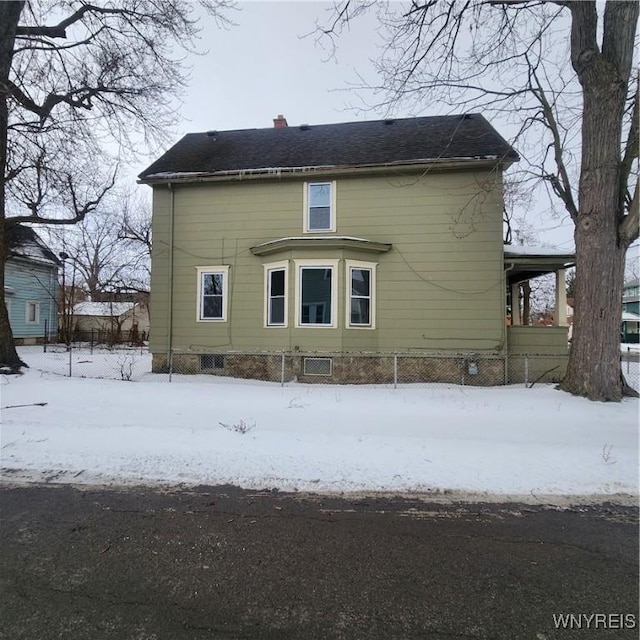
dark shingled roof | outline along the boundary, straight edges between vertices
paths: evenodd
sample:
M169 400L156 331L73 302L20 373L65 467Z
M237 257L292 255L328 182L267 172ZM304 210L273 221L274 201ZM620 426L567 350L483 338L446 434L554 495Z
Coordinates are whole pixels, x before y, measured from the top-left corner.
M501 161L512 162L518 160L518 155L481 114L466 114L454 116L441 116L290 127L207 132L188 134L139 175L140 179L170 177L156 174L192 173L211 174L222 172L265 169L339 166L363 166L431 160L496 158Z
M50 262L57 265L61 262L57 257L42 240L32 227L15 224L8 224L6 230L6 239L10 255L11 256Z

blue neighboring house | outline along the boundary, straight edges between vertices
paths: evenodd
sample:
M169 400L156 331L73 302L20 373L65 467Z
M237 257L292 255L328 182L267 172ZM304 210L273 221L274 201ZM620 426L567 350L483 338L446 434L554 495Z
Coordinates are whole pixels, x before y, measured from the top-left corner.
M35 344L43 341L45 337L49 338L57 336L57 316L58 274L59 260L31 227L16 225L8 225L7 238L10 256L5 266L5 278L4 297L14 338L16 344Z

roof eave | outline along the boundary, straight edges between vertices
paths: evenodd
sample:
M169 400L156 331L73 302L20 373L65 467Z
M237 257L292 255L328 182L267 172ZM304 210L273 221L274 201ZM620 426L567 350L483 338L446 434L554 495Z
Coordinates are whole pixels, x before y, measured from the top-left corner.
M518 161L519 157L477 156L479 157L422 159L372 164L332 165L292 167L274 167L206 172L161 172L140 177L137 183L141 184L158 185L172 183L191 183L244 180L249 179L267 179L289 177L298 177L310 174L316 175L337 174L361 174L384 173L390 170L397 171L407 170L412 171L428 169L443 170L461 168L472 166L478 168L493 168L497 165L505 169L512 164Z

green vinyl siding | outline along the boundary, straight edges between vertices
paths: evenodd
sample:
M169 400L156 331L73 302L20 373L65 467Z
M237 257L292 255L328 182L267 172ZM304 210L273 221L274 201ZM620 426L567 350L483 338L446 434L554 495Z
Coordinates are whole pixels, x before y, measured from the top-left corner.
M305 179L280 178L173 185L173 348L184 350L273 350L298 348L302 351L497 350L504 348L504 282L502 248L502 184L494 172L449 171L400 176L333 176L336 192L336 232L304 233L303 195ZM165 185L154 187L151 335L151 351L166 351L169 321L171 193ZM339 260L333 283L337 290L337 327L295 327L296 299L295 261L318 260ZM376 263L376 328L346 328L346 260ZM228 322L197 323L197 267L224 265L229 267ZM315 235L355 237L393 245L387 253L366 252L350 248L297 247L258 257L250 252L251 247L284 237L311 237ZM263 263L288 261L288 327L264 327L265 293Z

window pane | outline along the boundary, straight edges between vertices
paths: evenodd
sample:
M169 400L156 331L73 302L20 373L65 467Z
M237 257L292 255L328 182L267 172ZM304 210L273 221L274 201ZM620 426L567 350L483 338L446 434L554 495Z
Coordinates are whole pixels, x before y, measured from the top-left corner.
M370 269L351 269L351 295L368 297L370 294Z
M351 324L368 325L370 324L370 300L365 298L351 298Z
M285 292L284 290L285 282L285 274L284 270L275 270L270 272L270 276L271 280L270 287L270 296L284 296Z
M222 295L223 287L223 274L219 273L204 273L203 276L203 295Z
M284 312L284 297L278 297L276 298L272 298L270 302L270 311L269 324L284 324L285 319Z
M301 273L302 292L301 301L301 324L331 324L332 320L331 312L332 270L328 268L302 268Z
M331 216L329 207L314 207L309 210L309 230L327 230L331 228Z
M323 184L313 184L309 185L309 207L329 207L330 205L331 194L330 190L331 186L328 182Z
M203 301L203 318L222 318L222 296L204 296Z

